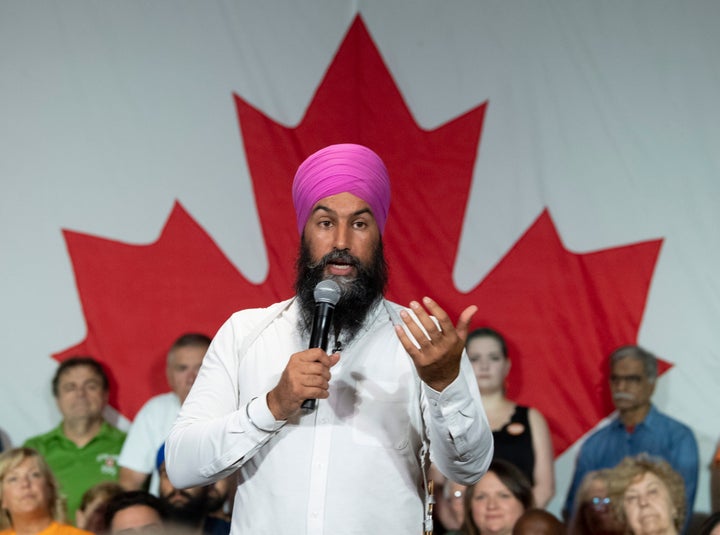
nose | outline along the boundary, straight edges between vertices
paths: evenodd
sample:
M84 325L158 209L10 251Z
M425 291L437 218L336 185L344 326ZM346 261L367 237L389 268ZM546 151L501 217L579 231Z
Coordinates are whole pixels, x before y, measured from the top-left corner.
M489 496L487 500L487 507L488 509L492 509L496 508L497 504L497 503L496 499L492 496Z
M349 249L349 245L350 237L349 231L350 231L348 223L342 221L337 224L336 228L334 244L335 249L342 251L342 250Z

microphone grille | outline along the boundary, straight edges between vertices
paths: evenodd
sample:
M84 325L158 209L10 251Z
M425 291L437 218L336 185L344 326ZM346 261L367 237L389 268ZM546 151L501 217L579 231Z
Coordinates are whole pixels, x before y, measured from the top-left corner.
M319 281L314 290L314 299L316 303L327 303L335 306L340 299L341 295L341 290L338 284L334 281L330 279Z

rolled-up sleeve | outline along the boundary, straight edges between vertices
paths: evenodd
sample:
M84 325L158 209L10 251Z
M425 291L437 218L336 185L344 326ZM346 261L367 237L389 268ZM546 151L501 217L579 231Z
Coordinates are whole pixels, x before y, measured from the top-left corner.
M444 475L455 482L468 485L475 483L486 471L492 459L493 453L493 438L482 403L476 380L467 356L463 353L460 374L452 383L441 392L437 392L425 384L422 385L425 402L426 420L430 442L431 459Z

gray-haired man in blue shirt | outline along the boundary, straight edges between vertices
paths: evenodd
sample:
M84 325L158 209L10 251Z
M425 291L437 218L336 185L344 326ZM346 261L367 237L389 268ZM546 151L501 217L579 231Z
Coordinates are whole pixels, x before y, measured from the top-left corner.
M570 516L575 509L575 495L584 476L592 470L615 467L624 457L645 453L665 459L684 478L687 507L686 519L691 518L697 486L699 459L698 448L695 437L688 426L663 414L652 405L651 400L658 372L657 359L652 353L638 346L623 346L610 355L610 387L617 414L608 424L587 438L583 444L578 455L575 472L565 504L565 514Z

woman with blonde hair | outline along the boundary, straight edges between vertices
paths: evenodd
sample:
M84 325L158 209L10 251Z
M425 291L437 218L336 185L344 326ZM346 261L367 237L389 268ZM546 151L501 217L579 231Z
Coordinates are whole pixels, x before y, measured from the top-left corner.
M48 465L41 455L33 449L21 447L9 450L0 455L0 501L1 505L0 520L0 535L89 535L89 532L65 524L65 513L64 502L59 494L58 485Z
M682 532L686 514L684 480L666 461L643 454L633 457L627 457L610 471L609 486L609 496L620 522L626 523L633 535L677 535Z

